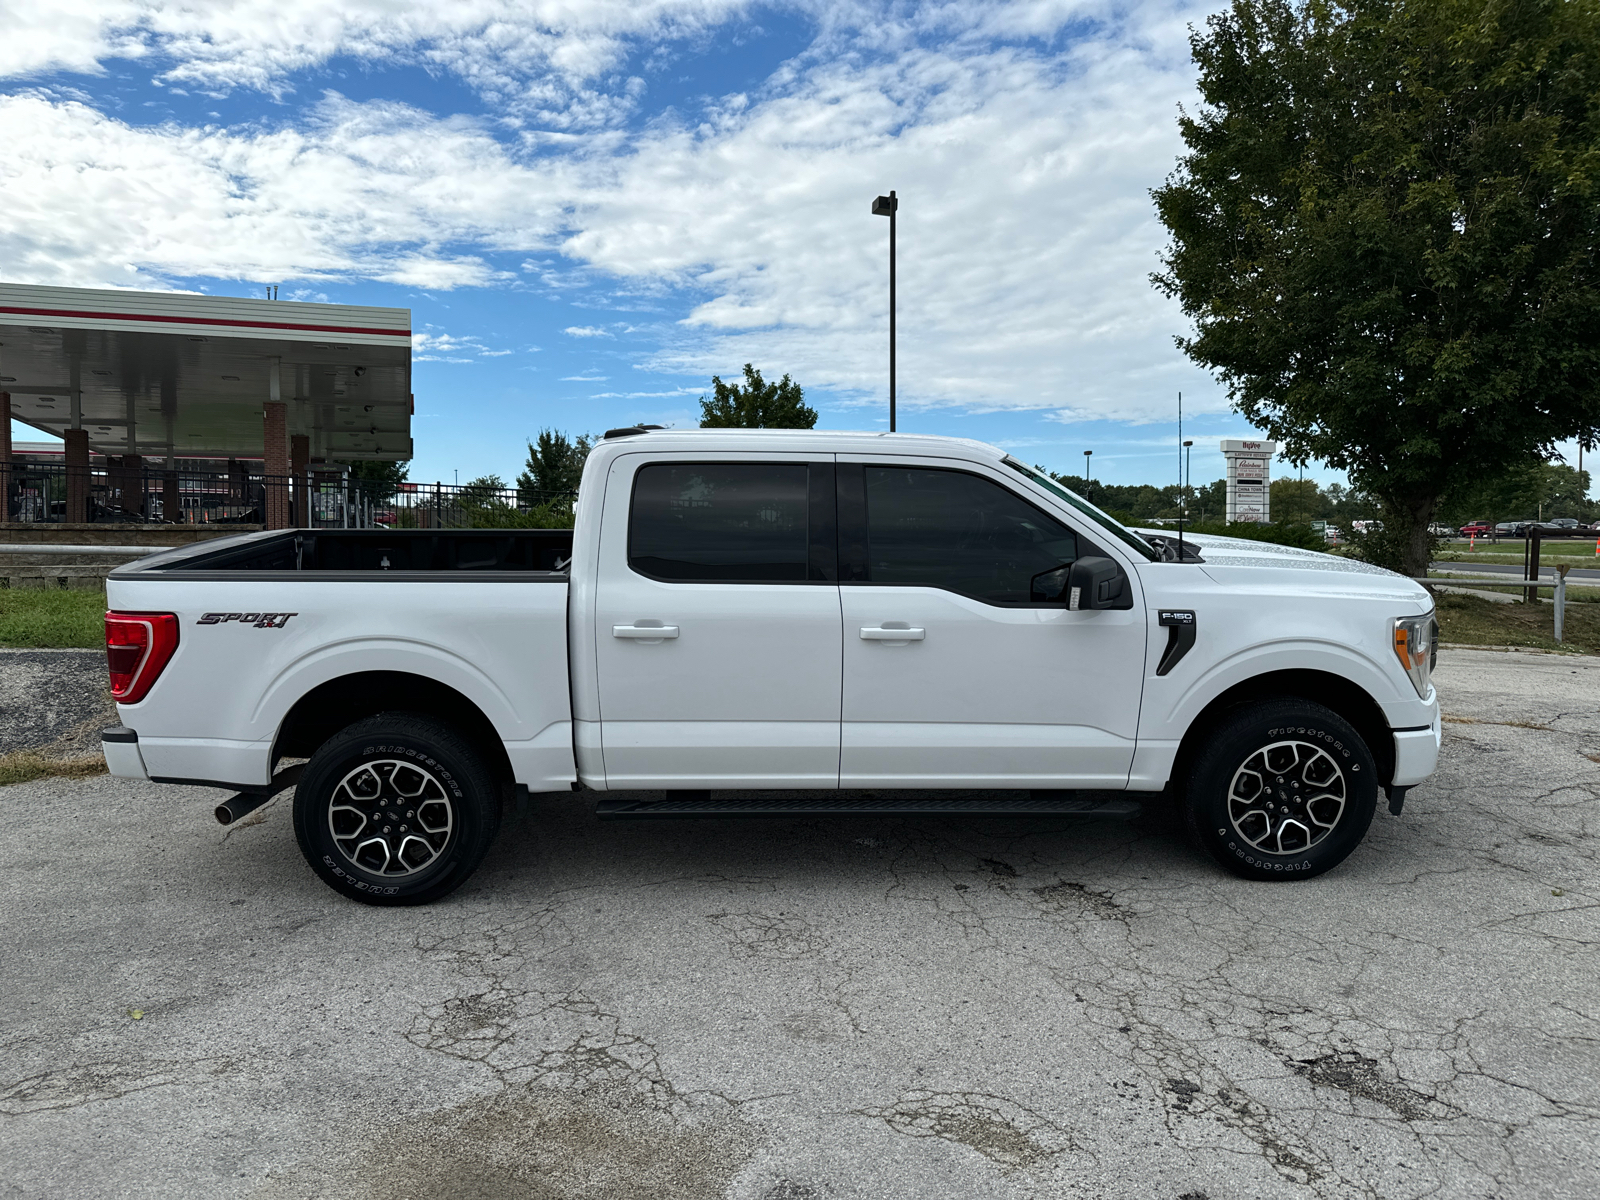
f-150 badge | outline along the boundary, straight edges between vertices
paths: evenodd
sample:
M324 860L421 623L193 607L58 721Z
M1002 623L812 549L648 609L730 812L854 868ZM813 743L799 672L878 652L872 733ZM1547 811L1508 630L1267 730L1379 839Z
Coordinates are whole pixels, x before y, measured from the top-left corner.
M212 625L233 622L250 625L255 628L282 628L290 618L298 614L293 612L285 613L235 613L205 613L198 619L197 624L204 625Z

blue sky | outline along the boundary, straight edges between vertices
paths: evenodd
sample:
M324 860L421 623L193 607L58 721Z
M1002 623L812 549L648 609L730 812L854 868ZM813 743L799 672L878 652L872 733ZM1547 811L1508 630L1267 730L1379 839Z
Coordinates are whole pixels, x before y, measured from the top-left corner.
M516 475L526 439L547 426L577 433L637 422L692 425L713 372L730 378L749 360L771 377L792 373L828 428L887 428L887 222L869 214L872 195L900 192L899 428L981 438L1053 469L1081 472L1085 448L1108 483L1175 481L1177 394L1182 391L1197 480L1222 475L1217 439L1252 434L1216 384L1173 347L1183 316L1148 284L1164 237L1147 197L1175 163L1177 105L1194 100L1186 33L1209 9L1177 0L1009 4L739 3L735 0L360 0L242 5L225 0L65 0L13 13L0 96L7 148L0 160L0 278L15 282L163 288L316 300L411 307L417 333L413 479Z

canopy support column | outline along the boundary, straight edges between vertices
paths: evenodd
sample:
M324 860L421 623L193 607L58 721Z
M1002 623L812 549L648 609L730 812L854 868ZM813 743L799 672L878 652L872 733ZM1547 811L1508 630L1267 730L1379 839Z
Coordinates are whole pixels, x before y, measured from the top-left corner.
M278 530L290 528L290 499L288 487L290 472L287 415L287 407L281 398L280 379L280 360L272 359L269 370L269 398L263 409L263 468L265 499L264 523L267 529Z
M10 495L13 448L11 437L11 397L9 392L0 391L0 524L8 523L12 519Z
M82 524L88 520L88 504L90 481L88 431L80 427L63 431L64 452L67 490L65 520L69 523Z
M297 527L305 528L310 527L310 491L308 483L309 448L310 438L303 433L291 436L290 465L293 477L294 523Z

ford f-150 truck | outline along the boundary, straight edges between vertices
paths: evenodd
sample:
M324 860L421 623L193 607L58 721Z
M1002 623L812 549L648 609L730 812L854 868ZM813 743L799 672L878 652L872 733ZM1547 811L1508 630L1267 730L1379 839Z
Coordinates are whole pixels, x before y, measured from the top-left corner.
M1430 594L1412 580L1350 560L1261 543L1132 531L1040 472L983 443L904 434L629 429L610 431L585 465L574 530L304 530L248 534L151 555L110 574L107 653L121 724L102 735L113 775L234 790L216 813L226 824L292 784L295 833L311 868L338 892L374 904L421 904L452 891L477 867L497 831L502 803L519 791L578 791L607 818L842 813L1128 814L1153 793L1181 804L1193 839L1229 871L1259 880L1307 879L1340 863L1364 837L1382 790L1392 809L1436 767L1441 720L1431 677L1436 626Z

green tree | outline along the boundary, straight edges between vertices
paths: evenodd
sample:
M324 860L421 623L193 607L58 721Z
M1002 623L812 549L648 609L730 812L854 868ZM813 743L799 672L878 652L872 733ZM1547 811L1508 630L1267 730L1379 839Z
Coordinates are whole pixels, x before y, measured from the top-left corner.
M717 376L713 376L713 396L700 398L702 428L814 428L818 413L804 403L802 387L791 380L787 372L777 383L767 383L750 362L744 365L744 384L726 384Z
M1236 409L1285 445L1291 461L1323 460L1380 502L1392 566L1417 575L1427 567L1428 527L1442 496L1520 464L1551 458L1555 442L1600 430L1600 0L1237 0L1190 37L1204 106L1179 118L1187 155L1153 198L1172 239L1155 282L1194 320L1194 333L1178 345L1226 382Z
M528 443L528 452L524 470L519 474L517 482L519 504L528 508L550 505L570 511L572 499L576 494L586 460L594 445L594 439L584 434L571 439L566 433L546 428L540 431L535 440Z
M384 503L396 494L400 484L408 480L410 461L360 460L339 461L334 464L348 468L348 478L352 484L352 490L374 504Z

